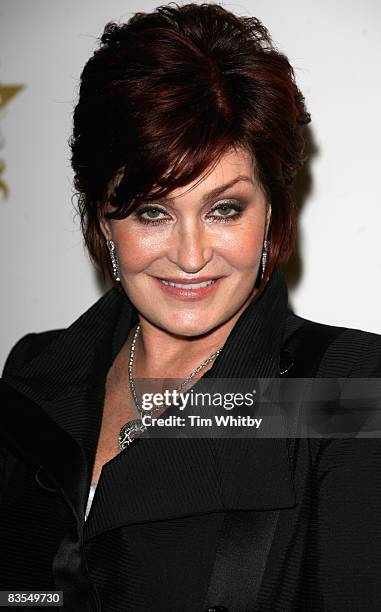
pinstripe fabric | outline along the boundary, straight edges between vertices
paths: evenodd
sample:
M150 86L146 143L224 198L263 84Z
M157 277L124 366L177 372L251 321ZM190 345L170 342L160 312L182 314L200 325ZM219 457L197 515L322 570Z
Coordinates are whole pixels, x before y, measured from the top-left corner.
M378 440L296 440L291 454L287 439L139 440L104 466L87 522L83 517L100 426L107 372L138 316L127 297L113 288L67 329L27 335L12 350L3 372L1 422L2 426L0 532L0 589L64 589L64 610L119 612L202 612L225 512L245 513L254 521L257 513L281 510L258 596L249 611L230 608L231 612L344 611L381 609L381 446ZM276 271L261 298L246 309L233 329L221 353L205 376L210 379L278 376L284 341L304 322L287 309L287 291L282 274ZM381 375L381 337L354 330L344 330L325 352L317 376L366 377Z

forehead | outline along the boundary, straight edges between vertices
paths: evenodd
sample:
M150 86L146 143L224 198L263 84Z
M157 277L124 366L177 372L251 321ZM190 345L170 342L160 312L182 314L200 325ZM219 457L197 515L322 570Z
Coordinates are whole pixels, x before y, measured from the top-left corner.
M236 185L255 183L253 160L252 155L244 149L231 149L222 155L216 164L212 164L203 175L187 185L174 190L169 194L168 199L180 199L184 200L189 197L193 198L207 195L213 192L217 193L219 189L232 183Z

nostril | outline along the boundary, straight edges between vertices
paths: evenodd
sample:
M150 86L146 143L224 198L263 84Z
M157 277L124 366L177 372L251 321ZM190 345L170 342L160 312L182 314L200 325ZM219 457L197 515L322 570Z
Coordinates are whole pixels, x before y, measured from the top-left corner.
M39 486L45 490L56 493L58 490L53 480L50 476L42 466L40 466L37 471L35 475L35 479Z

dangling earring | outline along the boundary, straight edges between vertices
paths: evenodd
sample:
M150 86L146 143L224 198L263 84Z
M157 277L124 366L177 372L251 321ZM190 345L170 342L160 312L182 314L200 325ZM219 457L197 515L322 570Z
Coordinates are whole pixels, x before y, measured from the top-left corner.
M110 253L110 255L112 266L113 271L114 279L119 282L120 280L119 264L115 249L115 245L113 241L114 240L107 240L106 243Z
M261 260L261 268L262 278L264 278L266 267L268 254L269 246L269 242L266 238L263 243L263 246Z

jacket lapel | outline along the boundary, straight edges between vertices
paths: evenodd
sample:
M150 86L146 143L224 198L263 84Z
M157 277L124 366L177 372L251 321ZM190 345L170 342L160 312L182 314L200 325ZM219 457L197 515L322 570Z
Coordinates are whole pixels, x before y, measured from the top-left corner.
M84 467L87 463L82 449L74 439L62 428L37 404L13 388L3 380L0 379L0 393L2 400L2 409L0 413L0 439L21 459L35 468L37 474L41 468L49 474L49 484L51 489L63 490L70 501L76 513L80 514L80 501L84 493L83 486L85 479ZM73 478L74 473L77 477Z
M283 440L263 440L233 439L214 440L204 439L140 439L135 442L127 452L123 452L114 460L105 465L96 492L91 512L85 524L84 539L89 539L105 531L125 525L228 510L260 510L293 507L296 501L289 470L287 448Z
M126 295L113 288L66 330L59 332L46 349L26 363L17 372L7 371L5 378L8 410L4 411L3 426L8 443L44 467L71 499L82 521L101 422L107 372L138 318L136 311ZM85 540L122 525L229 509L264 509L292 507L296 504L286 439L169 439L165 440L141 438L105 465L95 495L90 515L84 526ZM287 310L287 290L282 274L276 270L262 295L244 311L228 338L220 355L203 378L261 378L278 376L280 351ZM19 423L26 424L21 435Z

